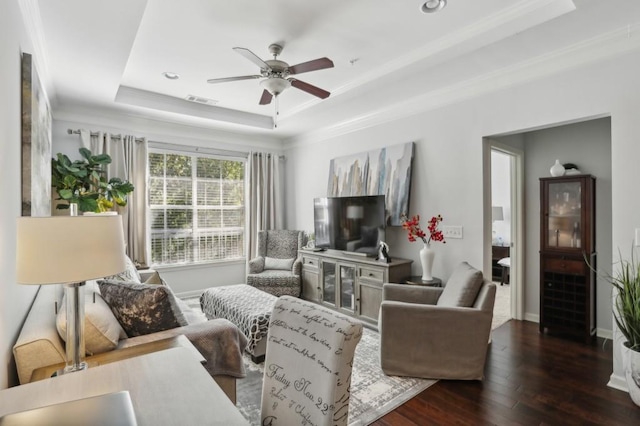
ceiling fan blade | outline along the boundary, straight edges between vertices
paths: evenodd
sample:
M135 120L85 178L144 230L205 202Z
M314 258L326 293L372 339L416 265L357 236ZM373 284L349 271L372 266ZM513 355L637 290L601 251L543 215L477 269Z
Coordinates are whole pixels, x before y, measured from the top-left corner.
M271 103L272 99L273 96L266 90L264 90L260 99L259 104L262 105L266 105Z
M233 50L263 69L271 70L271 67L259 57L252 52L248 49L240 47L234 47Z
M208 79L207 82L212 84L219 83L227 82L244 80L261 78L263 76L259 75L246 75L248 76L244 76L230 77L222 78Z
M289 67L289 74L293 75L307 72L330 68L334 67L333 62L329 59L325 57L306 62L295 65Z
M296 88L318 97L322 99L325 99L330 96L330 92L326 91L322 89L305 82L293 78L289 80L292 86Z

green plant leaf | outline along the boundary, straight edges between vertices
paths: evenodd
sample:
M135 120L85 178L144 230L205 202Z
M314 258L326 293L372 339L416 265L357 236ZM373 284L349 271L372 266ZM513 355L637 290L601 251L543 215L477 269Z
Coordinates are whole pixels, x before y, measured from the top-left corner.
M64 200L70 200L73 196L73 191L69 189L62 189L58 191L59 196Z
M97 211L98 207L98 203L97 203L96 199L90 198L81 198L79 201L78 206L79 210L83 212L93 212Z
M92 155L91 151L88 149L83 147L79 149L79 152L83 158L85 158L87 161L91 159Z
M112 161L111 157L107 154L100 154L92 157L92 161L97 164L104 165L110 164Z

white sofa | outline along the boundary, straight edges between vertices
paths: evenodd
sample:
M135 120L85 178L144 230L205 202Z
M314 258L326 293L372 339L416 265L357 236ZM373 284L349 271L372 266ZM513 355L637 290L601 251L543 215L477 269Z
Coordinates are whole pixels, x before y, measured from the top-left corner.
M87 346L87 355L90 355L89 347L98 348L94 353L105 352L183 334L193 343L207 361L204 366L234 403L236 399L235 379L245 376L242 354L247 344L247 338L233 324L223 319L207 321L205 317L194 312L183 302L178 299L178 303L189 325L140 336L128 338L101 294L95 282L88 282L85 291L85 336L87 340L92 339L93 343ZM60 285L43 285L39 290L18 338L13 348L20 384L30 382L34 369L65 362L65 343L61 337L56 326L56 306L60 306L63 291ZM210 340L203 345L200 340L204 338Z

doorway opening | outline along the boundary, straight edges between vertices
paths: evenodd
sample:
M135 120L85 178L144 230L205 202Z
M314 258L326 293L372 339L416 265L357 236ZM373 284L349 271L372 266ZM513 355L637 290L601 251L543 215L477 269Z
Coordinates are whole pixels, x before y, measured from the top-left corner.
M491 148L491 217L492 225L491 250L492 280L497 286L496 298L494 308L494 317L497 322L504 323L512 318L511 307L511 257L510 253L513 240L511 230L512 215L511 182L512 155L496 148Z
M488 179L485 203L487 215L485 223L487 228L485 243L487 250L485 258L490 266L488 270L497 286L496 300L494 310L494 325L513 319L523 320L523 264L522 249L524 245L523 218L524 207L523 167L523 151L513 146L491 139L485 139L485 147L487 155L489 173L485 175Z

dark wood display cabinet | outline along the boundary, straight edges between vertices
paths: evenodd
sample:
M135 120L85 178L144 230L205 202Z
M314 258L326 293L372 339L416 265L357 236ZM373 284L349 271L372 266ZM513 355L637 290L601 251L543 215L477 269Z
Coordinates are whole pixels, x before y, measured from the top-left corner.
M541 201L540 297L540 332L570 336L583 339L588 342L595 340L596 326L595 296L596 280L595 270L596 264L595 241L595 177L588 175L569 176L540 179Z

